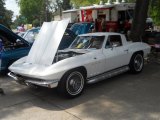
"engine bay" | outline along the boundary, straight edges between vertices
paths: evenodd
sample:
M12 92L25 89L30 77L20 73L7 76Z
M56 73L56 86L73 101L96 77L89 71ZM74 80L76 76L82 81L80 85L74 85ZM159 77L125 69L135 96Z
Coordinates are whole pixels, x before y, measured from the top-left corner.
M81 53L72 51L69 51L65 52L57 52L57 54L56 55L53 63L55 63L64 59L76 56L84 54L85 53Z

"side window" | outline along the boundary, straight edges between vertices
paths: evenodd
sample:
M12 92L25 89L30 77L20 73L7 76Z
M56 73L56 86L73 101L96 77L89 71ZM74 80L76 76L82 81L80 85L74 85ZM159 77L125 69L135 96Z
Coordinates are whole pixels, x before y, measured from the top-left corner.
M29 31L27 35L23 38L26 38L24 39L31 43L33 43L35 40L38 34L38 31Z
M120 35L111 35L110 38L110 42L113 47L117 47L122 46L122 42L121 37Z
M110 37L109 35L105 46L106 50L107 48L111 48Z
M1 49L3 49L5 51L16 49L23 47L27 47L28 45L20 39L17 39L17 37L11 37L4 34L4 35L2 34L1 36L0 34L1 47L3 48L0 48Z

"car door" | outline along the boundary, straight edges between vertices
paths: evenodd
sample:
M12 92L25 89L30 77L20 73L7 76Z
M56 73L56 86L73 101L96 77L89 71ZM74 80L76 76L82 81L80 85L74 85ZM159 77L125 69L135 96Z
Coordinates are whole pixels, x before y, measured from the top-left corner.
M125 65L126 65L125 57L128 55L128 51L126 50L125 52L121 37L120 35L109 35L104 49L103 48L103 53L105 56L105 70L107 71L121 67Z
M88 51L90 51L87 55L88 58L86 62L87 62L87 65L86 66L88 71L87 72L89 76L87 77L92 77L100 74L104 72L105 57L103 53L102 46L104 42L105 36L91 36L87 37L87 36L85 37L84 35L84 38L82 37L84 39L88 39L88 41L84 43L86 44L84 45Z
M90 54L88 54L88 56L90 59L88 66L87 64L88 74L89 76L87 77L91 77L104 73L105 71L104 67L105 61L105 57L103 53L102 54L102 49L98 49L100 50L96 50Z

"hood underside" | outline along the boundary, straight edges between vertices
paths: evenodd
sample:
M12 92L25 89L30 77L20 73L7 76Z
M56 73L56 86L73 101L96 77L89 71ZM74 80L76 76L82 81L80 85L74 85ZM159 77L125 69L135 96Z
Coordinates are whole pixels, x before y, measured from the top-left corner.
M68 18L67 20L58 21L48 22L44 22L40 31L30 51L28 56L27 57L26 63L35 64L47 65L51 65L58 49L58 48L63 36L69 22Z

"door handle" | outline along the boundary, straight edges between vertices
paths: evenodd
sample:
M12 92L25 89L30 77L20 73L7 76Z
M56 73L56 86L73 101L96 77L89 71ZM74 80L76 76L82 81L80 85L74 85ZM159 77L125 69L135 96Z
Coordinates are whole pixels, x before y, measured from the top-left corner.
M95 56L94 59L97 59Z

